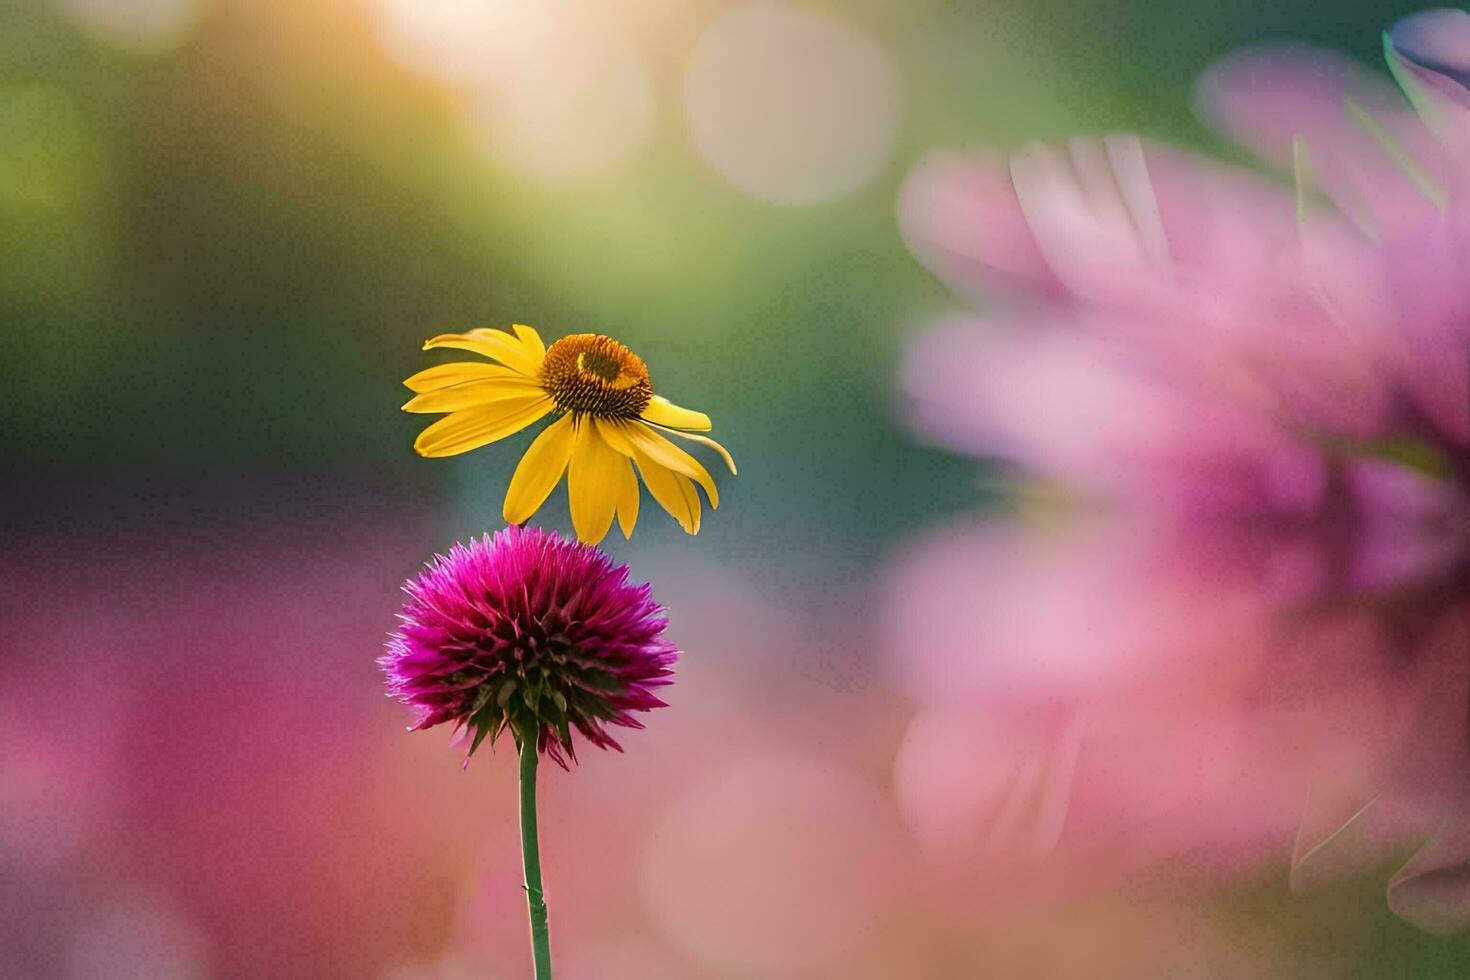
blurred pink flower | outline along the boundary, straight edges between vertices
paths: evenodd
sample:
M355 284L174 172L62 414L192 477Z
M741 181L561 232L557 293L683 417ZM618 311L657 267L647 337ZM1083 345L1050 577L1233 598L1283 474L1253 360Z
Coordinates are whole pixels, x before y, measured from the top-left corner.
M1001 834L1060 854L1136 817L1142 849L1111 845L1139 857L1278 841L1296 824L1293 883L1300 888L1435 834L1390 886L1394 909L1429 928L1470 925L1470 881L1454 869L1470 846L1445 820L1465 807L1466 649L1454 630L1470 607L1470 153L1470 14L1436 10L1404 20L1387 34L1387 59L1412 101L1338 55L1282 45L1233 54L1204 75L1198 92L1205 117L1293 175L1294 187L1123 135L1026 148L1004 164L991 154L935 154L913 172L899 197L899 224L915 255L963 296L995 303L989 315L951 316L916 340L901 379L914 425L937 443L1016 468L1092 506L1090 519L1037 529L955 531L923 544L896 566L888 641L925 705L897 763L901 801L919 838L953 842L997 822L1024 786L1039 830ZM985 710L994 758L972 783L943 784L927 753L962 711ZM1456 707L1415 722L1436 695ZM940 814L946 801L965 805L972 819ZM1306 816L1293 804L1310 787Z
M434 947L472 871L463 858L482 845L484 827L457 827L424 814L483 809L486 801L450 766L442 775L402 742L402 719L377 697L379 681L361 653L380 641L402 571L413 567L428 532L400 518L410 501L342 491L336 486L295 499L274 486L268 520L229 499L211 501L209 522L153 515L125 521L109 536L69 530L24 535L0 557L0 583L29 599L10 608L7 629L31 639L0 664L0 706L6 743L0 754L0 870L18 885L1 905L0 956L28 975L94 974L99 955L115 975L203 975L168 963L202 962L211 975L264 976L332 972L374 976L403 951Z
M917 256L965 295L1000 295L1004 329L975 337L954 324L917 347L903 378L921 427L948 442L1018 460L1052 476L1096 481L1134 501L1176 497L1181 485L1230 487L1274 472L1295 492L1310 492L1311 475L1326 459L1412 452L1423 466L1447 466L1470 481L1470 291L1463 286L1470 253L1470 158L1455 155L1387 84L1329 54L1274 47L1232 55L1201 80L1201 108L1210 119L1272 159L1299 165L1298 190L1127 136L1072 140L1064 149L1033 145L1003 166L989 155L935 155L907 180L898 205L901 228ZM1391 59L1438 79L1424 64L1391 46ZM1266 478L1255 504L1274 504L1275 481ZM1334 209L1309 200L1315 184L1330 194ZM1470 35L1470 15L1447 24ZM1396 36L1413 37L1413 19L1395 28ZM1140 467L1123 478L1121 463Z
M1047 530L1000 524L946 527L916 543L891 566L886 643L921 703L895 758L895 792L901 812L943 883L973 886L978 868L992 902L1106 888L1125 875L1239 881L1291 856L1293 887L1306 891L1438 838L1454 842L1452 818L1470 801L1470 737L1465 708L1470 692L1463 579L1441 573L1343 594L1323 584L1311 540L1291 542L1230 528L1180 533L1156 526L1096 521ZM1470 904L1445 898L1446 868L1470 852L1443 842L1394 879L1395 910L1417 922L1470 921Z

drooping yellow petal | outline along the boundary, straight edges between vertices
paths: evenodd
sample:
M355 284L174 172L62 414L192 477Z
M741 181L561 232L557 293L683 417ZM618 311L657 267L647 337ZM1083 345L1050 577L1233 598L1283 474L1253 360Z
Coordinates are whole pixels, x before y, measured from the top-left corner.
M707 494L712 508L718 508L718 492L712 477L700 462L647 425L636 423L626 424L623 430L636 451L676 473L697 481Z
M622 455L629 458L633 456L633 447L625 430L630 424L623 420L608 420L594 417L593 421L603 439L608 442L611 447Z
M701 526L701 501L693 483L689 478L677 473L672 473L686 509L692 514L693 526L693 533L697 534Z
M722 445L711 438L697 434L664 427L659 425L655 425L659 430L678 437L708 446L719 453L727 465L732 475L737 475L737 470L732 456Z
M403 411L413 413L440 413L453 412L483 404L494 402L535 397L545 393L535 382L518 375L512 377L468 382L436 391L419 394L401 407Z
M640 499L639 483L630 458L623 457L621 467L622 488L619 495L617 505L617 516L620 527L626 539L630 539L637 521Z
M546 348L539 334L534 328L521 324L515 324L512 328L515 334L519 339L525 349L540 361L545 358Z
M574 424L575 438L568 467L568 492L573 525L580 541L591 544L598 544L610 528L621 492L621 471L626 459L616 452L598 433L596 426L583 420Z
M468 382L496 379L523 378L522 374L502 365L479 362L454 362L434 366L419 372L402 383L416 394L439 390Z
M643 419L659 425L701 431L708 431L712 428L711 420L703 413L683 408L658 395L654 395L641 415Z
M499 362L528 377L535 377L540 367L540 358L536 357L515 337L502 331L481 328L462 334L443 334L430 339L424 343L424 350L445 347L473 352Z
M415 440L414 449L424 457L441 457L454 455L475 449L514 433L539 420L554 408L551 398L539 393L528 398L499 401L452 413L430 425Z
M635 449L634 460L645 484L656 501L691 535L698 533L700 521L700 506L698 496L687 478L663 466L643 452Z
M566 471L573 446L575 433L570 415L563 415L538 435L519 462L511 480L503 506L503 517L507 524L519 524L525 522L539 509Z
M634 471L634 444L628 441L628 435L625 431L629 424L621 419L587 419L590 424L597 426L597 432L622 460L622 485L617 493L617 523L623 530L623 538L633 538L635 526L638 522L638 475Z

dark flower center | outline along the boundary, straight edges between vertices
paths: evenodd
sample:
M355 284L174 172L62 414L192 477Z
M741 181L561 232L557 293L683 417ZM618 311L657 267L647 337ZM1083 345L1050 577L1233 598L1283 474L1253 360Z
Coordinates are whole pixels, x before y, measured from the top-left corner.
M593 334L576 334L559 339L548 350L539 375L540 382L560 410L609 419L637 419L647 407L653 393L646 366L641 359L625 346L605 336Z

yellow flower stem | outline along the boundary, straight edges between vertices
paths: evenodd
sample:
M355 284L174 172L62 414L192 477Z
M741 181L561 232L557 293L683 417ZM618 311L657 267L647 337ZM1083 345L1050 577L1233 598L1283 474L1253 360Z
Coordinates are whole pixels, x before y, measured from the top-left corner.
M547 909L542 884L537 827L536 794L536 777L538 760L537 733L533 731L520 733L520 823L525 891L527 898L534 966L534 977L538 980L551 980L552 976Z

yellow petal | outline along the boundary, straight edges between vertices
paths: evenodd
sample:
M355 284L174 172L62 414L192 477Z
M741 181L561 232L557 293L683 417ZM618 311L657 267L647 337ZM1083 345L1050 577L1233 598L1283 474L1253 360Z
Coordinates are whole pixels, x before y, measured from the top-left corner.
M626 424L623 430L637 452L644 454L654 461L678 474L694 479L706 492L712 508L718 508L718 492L714 482L706 469L696 459L645 424Z
M529 398L545 394L539 385L518 375L508 379L500 378L483 381L468 382L440 390L417 395L401 407L403 411L413 413L438 413L453 412L492 402Z
M709 417L703 413L679 407L661 396L654 395L642 415L643 419L659 425L702 431L709 431L712 426Z
M514 433L537 421L553 409L554 403L542 393L530 399L500 401L452 413L430 425L415 440L414 449L424 457L441 457L454 455L475 449Z
M528 377L535 377L540 369L541 360L528 351L517 338L502 331L481 328L462 334L443 334L425 341L424 350L445 347L469 351L499 362Z
M684 501L684 505L692 515L693 525L692 533L697 534L701 525L701 505L699 496L692 481L681 474L673 473L680 493Z
M412 376L402 383L416 394L438 390L469 382L495 379L524 378L521 374L501 365L478 362L454 362L431 367Z
M700 505L698 496L687 478L661 465L643 452L635 450L634 460L639 472L653 497L690 535L697 534L700 522Z
M525 522L539 509L566 471L573 445L575 433L570 415L563 415L538 435L519 462L511 480L503 506L503 517L507 524L519 524Z
M538 333L533 329L524 325L512 325L511 332L486 328L476 328L466 332L469 336L487 338L493 340L503 339L508 337L534 360L538 370L545 356L546 349Z
M659 430L678 437L708 446L719 453L727 465L732 475L737 475L736 466L730 453L720 444L711 438L693 433L675 430L655 425Z
M601 438L595 426L585 420L578 424L574 423L575 441L569 461L568 488L572 521L580 541L591 544L599 543L610 528L621 491L620 470L626 460Z
M618 420L607 420L599 418L591 419L604 440L616 451L622 455L631 458L633 454L633 447L626 432L629 423Z
M622 488L618 497L617 516L620 527L626 539L630 539L637 521L640 499L639 483L630 459L623 457L621 472Z
M547 350L544 343L535 329L527 325L515 324L512 328L526 350L539 360L544 359Z

